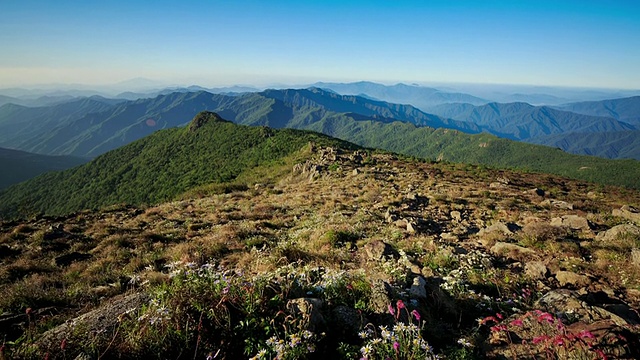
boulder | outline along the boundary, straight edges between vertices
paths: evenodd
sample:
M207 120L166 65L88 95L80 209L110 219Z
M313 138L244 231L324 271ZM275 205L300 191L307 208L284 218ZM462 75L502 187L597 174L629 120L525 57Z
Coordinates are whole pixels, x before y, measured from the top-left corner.
M574 273L570 271L558 271L555 276L559 283L561 287L569 286L580 287L588 286L591 281L587 276Z
M601 307L589 305L588 303L580 299L576 291L564 289L557 289L549 292L539 299L534 306L536 308L541 308L551 313L557 314L561 317L583 322L588 323L604 320L611 320L617 325L624 326L630 323L622 317Z
M412 298L422 299L426 299L427 298L427 294L426 287L427 283L425 279L421 276L418 276L414 277L413 282L409 290L409 293Z
M608 230L600 232L596 237L596 240L602 242L610 242L618 240L621 236L640 236L640 227L634 225L628 224L620 224L622 225L617 225Z
M549 271L545 264L541 261L533 261L525 263L525 274L530 278L536 280L542 279L546 279L546 277Z
M364 247L365 252L370 260L376 260L374 261L389 259L395 259L399 258L399 253L389 244L379 240L368 243Z
M342 305L340 305L331 310L332 329L334 325L337 331L339 331L340 335L349 338L354 338L358 336L358 332L362 330L370 321L364 316L362 312L350 307Z
M376 280L372 282L371 295L369 301L369 307L373 313L380 314L388 314L388 307L392 302L395 296L395 292L392 286L386 282L380 280Z
M562 226L567 227L571 229L577 230L590 231L592 227L590 223L586 218L576 215L563 215L565 216L554 218L552 219L550 224L553 226Z
M503 256L510 259L515 260L520 260L527 257L535 256L536 252L534 250L520 246L515 244L502 242L498 242L492 246L490 250L493 255L498 256Z
M560 209L573 210L573 204L564 201L548 199L543 201L539 205L544 206L552 207Z
M494 224L479 231L478 236L482 236L489 233L496 232L500 232L506 235L512 235L516 231L520 229L518 225L510 223L506 224L502 222L498 222Z
M612 215L615 216L622 217L633 222L637 224L640 224L640 210L637 209L633 207L626 205L619 208L621 209L616 209L612 210Z

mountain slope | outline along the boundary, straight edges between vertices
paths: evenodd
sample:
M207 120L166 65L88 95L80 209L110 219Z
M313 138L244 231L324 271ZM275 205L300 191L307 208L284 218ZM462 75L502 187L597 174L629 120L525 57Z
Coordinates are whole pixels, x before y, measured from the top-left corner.
M571 133L552 135L529 139L528 142L549 146L557 147L563 150L571 153L595 156L612 159L633 159L640 160L640 131L637 130L633 131L612 132L592 133Z
M423 110L427 107L445 103L469 103L477 105L488 103L488 101L468 94L442 91L437 89L413 85L407 85L402 83L390 86L376 83L363 81L364 82L344 83L329 83L319 82L314 84L315 87L331 90L344 95L365 95L377 99L394 103L406 104L410 104Z
M82 166L62 172L48 173L23 183L11 187L0 193L0 218L37 213L59 214L124 202L139 204L155 203L167 200L187 190L204 184L231 181L245 171L262 164L280 161L286 156L298 151L310 142L322 144L338 144L348 148L353 146L319 134L288 129L277 130L261 127L240 126L221 119L216 113L202 112L195 117L188 128L176 128L164 130L103 155Z
M0 148L0 178L0 190L9 186L29 179L46 172L67 169L86 163L85 159L67 156L48 156L7 149Z
M640 96L634 96L634 97L597 101L580 102L562 105L558 106L557 108L564 110L587 115L610 117L620 121L626 122L636 126L640 126Z

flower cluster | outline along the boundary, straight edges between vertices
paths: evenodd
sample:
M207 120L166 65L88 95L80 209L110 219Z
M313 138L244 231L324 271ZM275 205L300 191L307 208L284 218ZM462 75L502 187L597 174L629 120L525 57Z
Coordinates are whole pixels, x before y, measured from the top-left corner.
M399 299L395 305L389 304L389 313L393 315L396 322L390 330L387 326L379 326L377 330L371 326L369 326L359 333L360 338L364 339L365 343L360 350L363 359L371 360L374 359L400 358L405 359L438 359L439 357L433 353L433 348L422 338L421 329L419 326L421 317L417 310L409 311L404 303ZM408 315L408 323L400 322L400 315L401 311L405 311Z
M260 349L256 355L251 358L251 360L268 359L272 358L285 360L286 359L299 359L311 353L315 352L315 346L316 336L313 332L306 330L296 333L290 334L284 339L279 339L275 335L266 341L267 348Z

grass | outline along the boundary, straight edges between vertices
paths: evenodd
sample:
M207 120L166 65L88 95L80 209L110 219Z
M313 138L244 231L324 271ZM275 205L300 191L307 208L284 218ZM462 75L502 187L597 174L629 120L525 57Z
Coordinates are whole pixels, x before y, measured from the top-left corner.
M625 235L607 243L596 239L596 232L582 234L549 225L550 219L567 214L587 215L600 232L622 221L605 215L623 204L640 205L640 193L612 190L590 202L591 216L579 210L533 207L529 189L562 185L563 190L555 192L556 199L576 204L584 196L582 183L552 177L490 170L474 171L461 165L412 161L381 153L368 153L365 166L348 161L349 151L337 158L341 171L324 170L314 179L292 171L294 164L308 160L321 162L306 148L272 165L265 165L232 181L228 191L200 191L175 196L174 201L140 208L122 205L99 211L87 211L59 219L46 219L0 223L0 238L13 252L1 259L0 312L19 317L15 326L1 328L5 355L17 358L42 358L47 351L53 358L72 358L81 353L106 358L204 358L210 357L243 358L410 358L419 352L424 358L436 354L456 359L476 359L500 351L520 351L516 341L489 343L510 332L490 330L492 326L507 324L537 310L536 300L558 284L543 278L540 283L525 276L522 263L491 253L490 248L497 241L518 243L535 251L535 257L547 262L550 272L570 269L596 277L594 288L624 294L640 286L640 276L631 266L631 250L639 244L636 237ZM60 341L43 343L43 332L91 310L109 308L121 297L145 293L149 298L130 311L104 317L111 322L100 335L91 331L91 322L67 334L64 352ZM496 232L479 236L476 231L497 222L518 223L523 227L510 236ZM92 260L80 260L65 266L55 266L54 257L75 252L92 254ZM371 244L383 242L396 251L383 259L369 255ZM387 211L402 219L408 219L417 225L415 233L386 220ZM572 359L564 347L548 343L551 358ZM502 188L489 187L495 178L507 176L513 185ZM479 325L478 320L498 314L508 319ZM412 286L420 274L426 282L423 295ZM619 300L637 308L640 298L626 295ZM293 310L302 298L312 304L304 311ZM628 342L632 345L638 330L631 328ZM452 221L451 211L460 211L461 221ZM519 336L533 342L534 331ZM59 223L63 223L60 231L50 230ZM514 199L503 205L501 199Z

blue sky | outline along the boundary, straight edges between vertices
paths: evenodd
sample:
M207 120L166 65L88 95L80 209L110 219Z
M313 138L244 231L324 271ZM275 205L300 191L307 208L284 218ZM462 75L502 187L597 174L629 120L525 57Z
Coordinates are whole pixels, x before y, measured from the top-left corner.
M265 85L279 83L300 84L318 81L350 81L367 80L391 83L468 82L638 89L640 85L640 1L517 1L377 1L281 1L277 0L191 1L154 1L151 5L133 0L70 1L3 0L0 7L0 87L54 83L110 84L136 77L147 78L172 84L214 86L241 84Z

